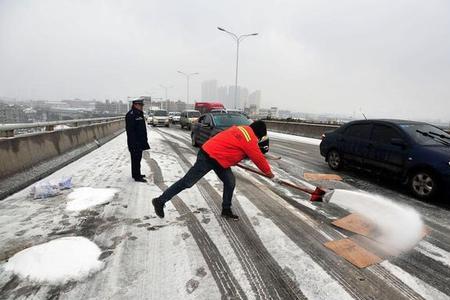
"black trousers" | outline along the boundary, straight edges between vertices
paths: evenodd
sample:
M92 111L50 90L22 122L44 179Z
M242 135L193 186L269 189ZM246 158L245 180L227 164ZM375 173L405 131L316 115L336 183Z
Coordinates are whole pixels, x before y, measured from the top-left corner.
M196 162L186 174L185 176L171 186L158 198L164 203L172 199L176 195L182 191L193 186L197 182L209 172L213 170L219 178L224 184L223 193L223 200L222 207L226 209L231 208L232 197L235 187L235 178L231 168L222 168L215 160L211 158L201 149L198 153Z
M142 150L130 150L131 160L131 171L132 177L136 179L141 177L141 168Z

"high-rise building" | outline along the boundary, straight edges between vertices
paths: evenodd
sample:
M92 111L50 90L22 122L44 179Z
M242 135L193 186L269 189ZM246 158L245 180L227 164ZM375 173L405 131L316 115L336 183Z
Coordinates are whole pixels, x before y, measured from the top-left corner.
M201 97L202 101L218 101L218 97L217 80L210 80L202 82L201 87Z
M261 104L261 91L259 90L257 90L253 92L248 96L248 106L256 106L257 109L259 109Z
M248 107L247 101L248 103L248 89L244 87L238 86L237 93L237 100L235 104L235 86L230 86L228 90L229 90L229 103L227 107L231 108L244 109L247 105Z

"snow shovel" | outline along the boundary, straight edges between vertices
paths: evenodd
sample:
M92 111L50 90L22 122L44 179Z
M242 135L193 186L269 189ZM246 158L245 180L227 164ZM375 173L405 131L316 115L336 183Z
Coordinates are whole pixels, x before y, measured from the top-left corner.
M326 190L319 187L317 187L313 190L303 186L299 186L289 182L282 180L275 181L281 185L290 187L301 191L310 194L310 201L313 202L318 201L329 202L335 190L329 189ZM267 175L259 171L241 164L237 164L238 167L265 177L269 178Z

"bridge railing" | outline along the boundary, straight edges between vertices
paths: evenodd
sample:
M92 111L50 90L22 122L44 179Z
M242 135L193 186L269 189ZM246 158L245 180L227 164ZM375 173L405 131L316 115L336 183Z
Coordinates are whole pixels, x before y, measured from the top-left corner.
M4 124L0 124L0 138L4 138L13 137L18 133L30 133L25 130L34 129L40 130L49 131L53 131L59 125L71 125L71 127L77 127L85 125L89 125L93 124L109 122L124 119L123 115L118 117L104 117L100 118L80 119L69 120L55 121L46 122L26 123Z

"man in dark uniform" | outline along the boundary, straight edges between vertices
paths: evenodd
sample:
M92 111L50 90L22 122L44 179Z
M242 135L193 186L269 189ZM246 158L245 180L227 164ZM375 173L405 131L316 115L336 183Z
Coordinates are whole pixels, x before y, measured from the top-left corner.
M127 142L131 157L131 171L133 179L138 182L148 182L143 178L146 176L141 174L141 167L140 163L142 158L142 151L150 149L147 139L146 123L144 118L143 109L143 100L133 100L131 109L126 115L126 122Z

